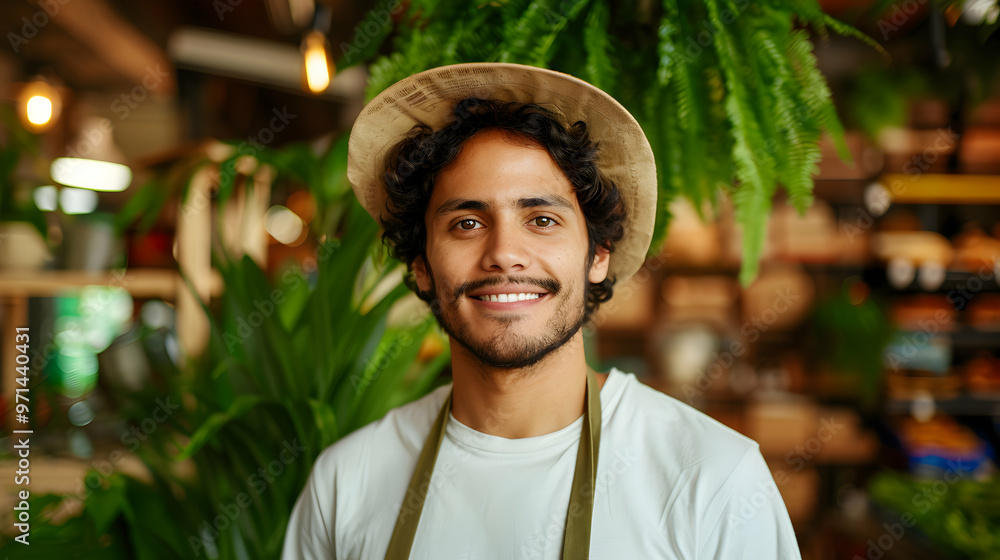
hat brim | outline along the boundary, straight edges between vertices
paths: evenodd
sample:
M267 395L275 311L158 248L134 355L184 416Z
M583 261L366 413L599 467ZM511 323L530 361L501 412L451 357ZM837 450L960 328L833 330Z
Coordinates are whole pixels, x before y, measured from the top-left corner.
M470 97L537 104L557 114L564 125L584 120L592 140L599 142L598 165L601 172L618 187L626 210L624 236L610 256L609 275L620 283L631 277L643 264L652 238L657 196L655 163L650 145L642 129L630 113L608 94L588 83L569 75L546 69L509 63L465 63L431 69L408 77L387 88L366 105L356 120L349 140L348 178L362 206L381 224L380 216L385 212L387 195L382 183L385 155L419 123L437 131L453 122L453 108L459 100Z

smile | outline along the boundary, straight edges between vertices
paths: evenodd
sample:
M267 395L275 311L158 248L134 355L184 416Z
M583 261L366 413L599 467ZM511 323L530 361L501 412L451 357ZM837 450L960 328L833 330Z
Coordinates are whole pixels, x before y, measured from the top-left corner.
M512 294L505 294L474 296L469 296L476 306L495 311L513 311L538 305L548 297L549 293L516 293Z
M499 302L503 303L537 299L544 294L532 293L513 293L511 294L488 295L478 296L472 296L476 299L483 301Z

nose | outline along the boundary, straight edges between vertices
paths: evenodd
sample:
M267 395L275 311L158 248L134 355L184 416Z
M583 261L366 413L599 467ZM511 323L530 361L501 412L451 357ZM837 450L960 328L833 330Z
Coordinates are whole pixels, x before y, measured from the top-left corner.
M481 263L483 269L490 272L505 272L522 271L528 268L531 263L527 243L521 237L521 229L516 225L497 222L492 226L491 231L487 233L483 255Z

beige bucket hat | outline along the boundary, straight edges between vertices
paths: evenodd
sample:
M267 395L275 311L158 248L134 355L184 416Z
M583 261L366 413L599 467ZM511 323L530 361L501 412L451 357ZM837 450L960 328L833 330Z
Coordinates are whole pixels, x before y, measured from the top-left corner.
M627 110L609 95L592 85L570 75L546 69L509 63L465 63L431 69L408 77L387 88L366 105L355 122L349 141L348 178L362 206L381 224L380 215L385 211L387 195L382 182L386 154L418 123L439 130L452 122L454 105L460 100L469 97L537 104L555 113L565 126L581 120L586 123L591 139L599 142L598 167L620 190L627 214L623 237L610 257L609 274L620 284L637 272L644 260L651 241L655 217L657 194L655 164L651 147L640 126Z

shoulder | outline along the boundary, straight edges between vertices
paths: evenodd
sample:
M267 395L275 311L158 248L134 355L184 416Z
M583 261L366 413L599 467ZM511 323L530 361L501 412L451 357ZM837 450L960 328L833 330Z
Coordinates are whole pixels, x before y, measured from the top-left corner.
M612 433L627 431L629 439L638 439L662 461L668 463L679 471L697 470L725 479L736 468L748 453L756 452L758 447L756 442L712 418L706 414L677 399L643 384L632 374L616 370L620 385L618 398L609 420Z
M385 416L347 435L321 452L315 461L309 478L293 510L283 551L283 558L327 558L345 550L349 555L361 538L357 530L345 530L344 527L377 527L381 516L392 515L392 505L404 491L409 475L412 470L433 420L451 389L450 385L438 388L420 399L389 411Z
M390 410L385 416L350 433L322 451L315 461L314 472L333 474L346 468L355 471L360 467L384 465L398 471L399 464L390 461L418 456L432 424L451 388L450 384L435 389L430 393L410 403Z
M612 402L607 426L610 437L608 443L617 448L634 449L642 467L644 491L659 508L661 519L658 526L693 556L713 558L743 557L746 550L760 550L754 557L790 559L798 557L796 541L783 501L756 442L715 420L692 406L643 384L633 375L618 371L619 384Z

